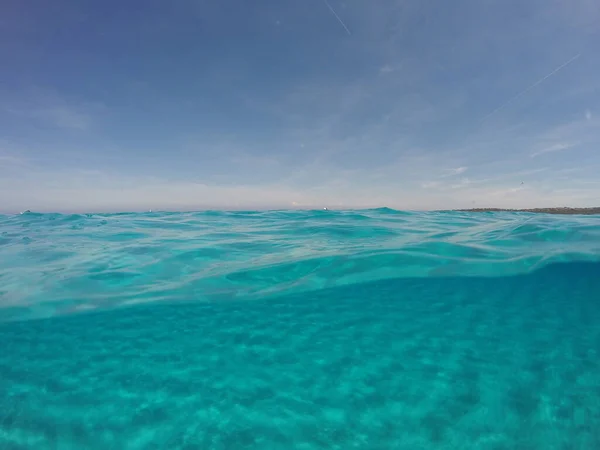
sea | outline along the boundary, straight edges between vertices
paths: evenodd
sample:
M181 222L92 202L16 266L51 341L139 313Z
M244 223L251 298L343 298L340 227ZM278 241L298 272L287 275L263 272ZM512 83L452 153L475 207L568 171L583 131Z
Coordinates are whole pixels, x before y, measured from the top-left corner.
M406 212L383 208L357 211L167 212L104 214L25 214L0 216L0 450L8 449L200 449L205 450L268 449L383 449L600 450L600 216L555 215L499 212Z

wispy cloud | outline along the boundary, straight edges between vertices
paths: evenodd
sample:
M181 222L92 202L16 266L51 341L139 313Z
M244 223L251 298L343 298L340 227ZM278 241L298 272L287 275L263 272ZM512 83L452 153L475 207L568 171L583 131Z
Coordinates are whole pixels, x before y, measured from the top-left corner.
M42 108L35 110L29 111L29 117L38 118L46 121L60 128L84 130L88 129L91 123L91 119L89 115L67 106L61 106L63 107L46 108L48 109Z
M90 111L96 109L102 105L94 105L82 102L78 103L67 100L54 91L36 88L31 88L17 95L14 93L2 102L0 102L0 108L9 114L61 129L70 130L86 130L90 128L92 124L92 119Z
M578 144L576 143L559 143L552 145L541 149L541 150L536 151L531 154L531 157L534 158L544 154L566 150L574 147Z
M18 165L16 166L21 166L26 164L26 160L22 158L14 156L0 154L0 169L8 167Z
M21 154L21 152L15 150L15 149L10 143L0 139L0 172L4 169L10 169L11 173L13 173L20 168L27 166L29 162L27 158Z
M395 70L391 65L387 64L386 64L379 68L380 73L385 74L387 74L395 71Z
M450 186L452 189L456 189L463 188L472 184L472 181L468 178L462 178L456 183L451 184Z
M461 167L452 168L448 169L445 169L444 177L453 176L459 175L462 174L468 170L468 167L463 166Z
M424 189L432 189L440 187L442 184L441 182L437 181L429 181L421 183L421 187Z

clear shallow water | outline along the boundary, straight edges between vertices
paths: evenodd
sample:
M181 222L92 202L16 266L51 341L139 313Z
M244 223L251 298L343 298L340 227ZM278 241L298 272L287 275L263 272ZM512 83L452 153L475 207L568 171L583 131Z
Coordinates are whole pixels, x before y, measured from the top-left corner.
M595 449L600 447L600 217L566 217L520 214L414 213L376 210L355 212L160 213L76 216L27 214L0 217L0 449L49 448L351 449Z

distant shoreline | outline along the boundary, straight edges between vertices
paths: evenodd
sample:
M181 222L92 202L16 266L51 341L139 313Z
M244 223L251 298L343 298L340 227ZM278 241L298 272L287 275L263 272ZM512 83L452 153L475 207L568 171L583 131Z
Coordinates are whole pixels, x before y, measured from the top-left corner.
M548 214L571 215L600 215L600 207L577 208L563 207L557 208L542 208L520 209L485 208L458 209L453 211L470 212L517 212L540 213Z

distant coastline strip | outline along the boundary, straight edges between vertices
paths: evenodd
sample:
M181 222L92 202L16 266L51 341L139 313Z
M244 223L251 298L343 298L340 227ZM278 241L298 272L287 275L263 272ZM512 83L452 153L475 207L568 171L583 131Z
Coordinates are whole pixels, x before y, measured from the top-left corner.
M551 214L574 215L600 215L600 207L579 208L563 207L556 208L542 208L520 209L485 208L459 209L453 211L468 212L517 212L540 213Z

